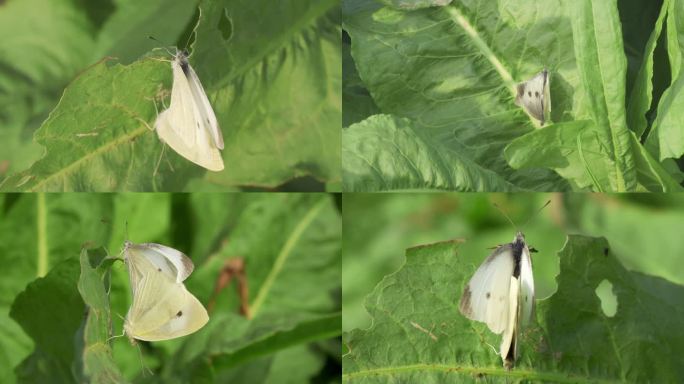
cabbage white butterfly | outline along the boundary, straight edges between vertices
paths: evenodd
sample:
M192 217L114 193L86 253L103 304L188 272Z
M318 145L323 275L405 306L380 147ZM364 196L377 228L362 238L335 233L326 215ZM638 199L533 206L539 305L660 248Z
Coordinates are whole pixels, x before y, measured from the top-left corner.
M548 120L550 112L551 104L549 88L549 72L545 69L529 80L521 83L517 85L517 93L515 101L516 105L522 106L531 116L540 121L542 126Z
M198 77L190 65L185 51L177 51L172 63L173 79L170 107L158 115L154 125L160 139L167 144L179 154L189 160L209 170L220 171L225 167L219 150L224 148L223 137L213 110Z
M499 350L504 367L511 369L518 357L518 341L521 328L529 324L532 319L535 304L534 293L534 286L531 253L537 251L527 245L524 235L521 231L517 231L511 243L499 245L477 270L464 289L459 306L460 312L469 319L486 323L489 329L496 334L503 334ZM549 201L540 210L550 203Z
M129 338L150 341L166 340L188 335L202 328L209 320L208 314L198 299L185 288L183 281L190 275L194 268L190 259L178 250L158 244L150 243L136 244L126 241L124 245L124 259L129 272L133 301L124 321L124 332Z

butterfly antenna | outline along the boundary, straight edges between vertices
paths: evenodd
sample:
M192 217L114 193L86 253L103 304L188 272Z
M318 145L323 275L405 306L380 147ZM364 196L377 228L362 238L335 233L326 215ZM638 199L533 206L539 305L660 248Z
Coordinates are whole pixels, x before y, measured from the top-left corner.
M163 45L163 47L162 48L170 54L168 55L175 56L175 54L171 52L168 48L166 48L167 45L154 37L154 36L149 35L148 38L149 39L157 42Z
M514 228L515 229L517 230L517 227L513 221L504 211L498 204L494 203L493 204L493 205L509 222Z
M126 219L125 222L125 240L129 240L128 223Z
M541 207L526 221L524 227L546 207L550 204L551 200L549 200Z

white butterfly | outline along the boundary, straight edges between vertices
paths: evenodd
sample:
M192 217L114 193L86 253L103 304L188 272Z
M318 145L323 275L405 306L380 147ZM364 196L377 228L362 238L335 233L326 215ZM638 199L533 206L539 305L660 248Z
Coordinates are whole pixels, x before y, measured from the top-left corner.
M192 273L194 266L190 259L178 250L158 244L151 243L135 244L127 241L124 246L124 258L129 272L133 301L124 322L124 330L129 338L150 341L166 340L188 335L202 328L209 320L208 314L198 299L187 290L182 282Z
M549 86L549 72L545 69L529 80L521 83L517 85L517 93L515 101L516 105L522 106L531 116L540 121L542 126L549 119L551 104Z
M172 62L173 78L170 107L158 115L155 124L155 128L161 140L167 144L179 154L189 160L212 171L220 171L225 167L219 150L224 148L223 138L216 117L202 86L199 79L187 60L187 54L183 51L178 51Z
M525 242L524 234L518 231L513 242L498 246L477 270L465 288L459 306L460 312L469 319L486 323L490 330L497 334L503 334L499 352L504 362L504 366L510 369L513 365L518 356L518 342L520 329L529 323L532 317L534 309L534 285L530 250Z

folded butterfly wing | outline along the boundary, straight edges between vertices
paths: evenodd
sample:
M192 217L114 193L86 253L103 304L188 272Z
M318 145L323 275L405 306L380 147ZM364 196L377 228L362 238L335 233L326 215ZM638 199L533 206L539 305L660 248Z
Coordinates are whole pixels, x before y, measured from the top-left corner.
M201 98L198 98L178 60L174 60L172 64L173 72L173 84L170 107L166 110L159 114L155 123L155 128L160 139L182 156L195 163L212 171L221 171L224 166L217 142L223 147L223 141L212 110L210 119ZM191 70L188 63L187 68ZM206 98L202 90L202 95ZM220 136L220 141L216 138ZM214 122L212 126L212 117Z

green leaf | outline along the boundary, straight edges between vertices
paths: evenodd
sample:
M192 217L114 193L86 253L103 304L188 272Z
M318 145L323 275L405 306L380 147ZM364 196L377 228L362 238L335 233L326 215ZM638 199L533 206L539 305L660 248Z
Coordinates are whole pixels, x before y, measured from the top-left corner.
M269 0L251 1L224 1L203 2L193 58L198 74L208 88L224 133L225 149L223 153L226 168L224 172L207 174L208 180L221 185L245 185L273 187L295 177L310 175L322 181L335 181L340 179L339 130L341 115L341 67L340 26L338 2L334 0L289 0L274 8ZM231 26L232 32L220 28L223 23Z
M574 189L610 190L609 173L598 135L597 128L593 121L588 120L569 122L550 125L515 139L506 147L504 153L510 165L517 169L528 167L546 167L551 168L566 179L572 181Z
M572 31L568 22L561 19L563 13L559 7L537 7L521 2L507 3L503 10L489 1L459 2L444 7L407 11L379 7L374 1L356 0L343 2L344 28L352 38L352 54L360 77L383 113L410 119L413 126L431 139L430 144L458 154L484 170L490 171L517 188L543 190L562 190L568 187L554 172L530 171L519 172L510 168L502 155L503 149L511 140L535 129L535 123L515 104L516 82L526 80L548 65L552 71L552 99L557 100L553 107L554 119L568 119L567 114L572 107L573 92L567 82L574 77L572 64L561 67L559 63L574 63L573 51L566 48L572 41ZM472 169L453 162L450 166L458 179L469 180L472 176ZM395 156L396 152L382 153L393 146L386 146L378 155L400 163L404 160ZM489 184L470 182L464 185L451 185L453 189L483 187ZM551 26L556 33L553 37L537 39ZM422 179L415 187L433 184L431 179ZM424 164L440 172L444 164ZM366 190L364 185L358 185L354 190ZM379 171L395 171L389 167ZM386 177L382 172L377 178Z
M110 65L106 62L97 64L77 78L66 90L58 106L35 135L35 140L49 149L44 157L28 170L5 179L1 186L2 190L41 191L67 191L150 190L157 186L166 190L180 189L189 174L197 173L197 169L182 168L185 160L176 157L171 165L162 162L162 173L155 173L162 147L155 133L150 128L155 115L155 107L152 98L163 81L170 79L170 72L164 63L148 59L128 66ZM168 166L172 166L178 171L170 172Z
M341 315L337 314L317 316L295 316L291 318L266 318L256 319L254 323L250 325L243 337L235 343L230 343L222 346L220 354L212 362L223 369L227 369L262 356L268 355L280 350L299 344L328 339L339 336L341 332Z
M644 56L642 61L631 92L627 108L627 120L630 125L631 130L640 138L647 128L646 114L651 107L653 87L652 79L653 77L654 53L656 46L662 30L664 20L670 6L670 0L664 0L654 27L646 44ZM635 15L635 21L643 19L643 13ZM631 26L637 23L630 23ZM622 33L629 33L627 30ZM636 9L635 6L630 9Z
M342 126L347 127L352 124L360 122L366 118L378 113L379 111L368 91L359 77L355 64L351 55L351 46L348 36L345 32L343 35L342 50L343 90L342 88L343 106Z
M481 166L451 146L443 146L439 143L434 143L425 130L416 127L411 120L387 115L376 115L343 130L343 158L344 190L349 191L369 191L411 189L474 190L497 190L510 191L518 188L494 172Z
M662 160L668 158L680 158L684 152L684 133L682 133L682 126L684 119L681 111L684 107L684 76L682 54L684 47L684 3L672 0L668 2L667 29L667 44L672 82L667 90L663 93L658 106L656 119L646 141L647 148L657 159Z
M626 23L639 19L642 24L632 29L629 24L623 36L617 2L565 1L555 7L537 7L528 2L516 1L499 4L482 0L455 3L439 8L407 10L381 6L371 0L349 0L343 3L344 28L351 38L351 54L362 85L355 88L368 90L381 113L409 119L411 127L428 139L429 152L453 151L518 188L536 190L566 190L569 186L579 190L614 191L673 190L673 182L678 185L679 172L669 164L648 160L641 144L632 143L629 126L639 135L646 129L645 113L650 109L655 45L664 19L665 9L632 1L620 1L620 8ZM541 127L515 104L516 84L531 78L543 68L550 70L551 126ZM403 144L388 140L388 145L379 146L373 157L386 159L384 165L373 170L375 180L393 180L405 161ZM390 182L359 183L354 173L368 174L369 162L343 159L344 175L353 175L344 187L356 191L397 188ZM410 188L431 188L433 174L443 173L444 163L422 163L423 172L416 174ZM455 160L451 166L460 179L468 179L473 170ZM630 84L625 83L628 70L625 48L631 60ZM627 89L632 93L628 115L625 106ZM381 136L386 133L381 127L367 126ZM575 137L569 132L558 132L564 128L584 134ZM343 140L356 140L356 135L343 134ZM539 153L539 142L551 146ZM451 189L464 190L462 185L450 185ZM355 111L362 111L361 107L351 104ZM359 157L368 158L369 149ZM408 159L415 161L415 156L409 152ZM584 125L593 125L592 129L580 128Z
M670 283L663 279L628 271L618 261L604 239L572 235L559 253L560 271L557 292L547 299L537 301L536 324L522 333L521 356L513 370L507 371L490 345L498 345L500 337L489 332L486 325L466 319L458 311L459 298L475 267L464 267L461 241L451 241L412 248L407 251L406 262L399 271L385 277L366 300L366 306L373 319L373 325L368 330L355 330L344 335L346 350L343 360L343 381L368 383L395 380L428 383L443 383L486 380L493 381L611 382L674 381L684 373L681 357L672 352L684 346L684 336L670 332L683 326L684 287ZM617 312L612 318L604 314L595 288L605 280L609 281L617 298Z
M580 76L586 88L587 100L590 113L598 128L598 139L606 151L613 166L609 173L609 180L612 191L627 191L636 189L636 175L634 161L631 151L629 131L626 124L625 109L625 80L627 63L624 54L619 17L616 1L593 2L586 0L571 3L574 46Z
M550 125L513 140L505 149L505 156L513 168L536 167L547 167L553 169L566 179L572 181L574 189L591 189L601 191L611 190L609 174L611 163L606 163L605 148L601 143L597 127L591 119ZM680 191L683 187L671 176L681 172L675 171L668 172L664 166L653 159L632 133L630 133L630 143L637 173L637 190L657 192ZM581 168L576 165L581 164Z
M223 153L226 169L220 173L207 172L169 150L162 154L162 145L151 128L156 117L155 102L161 109L163 99L171 85L171 71L169 66L151 58L144 58L128 66L97 64L82 73L65 91L59 104L35 135L35 140L46 148L45 156L28 169L10 176L0 184L0 189L12 191L102 191L123 190L146 191L154 190L179 191L206 183L190 183L192 179L204 178L207 182L225 189L241 186L275 187L297 177L310 176L325 183L340 182L339 123L341 116L341 67L339 14L336 1L291 1L282 7L270 7L265 0L239 3L215 0L203 2L197 26L191 61L203 83L223 131L226 147ZM110 46L103 36L103 49L118 49L128 58L140 49L127 46ZM135 31L146 30L135 17L130 26ZM170 12L175 18L183 15L183 9L173 8ZM113 28L123 22L117 19L107 28Z
M679 193L671 193L649 198L642 194L605 196L600 199L583 198L582 196L568 196L564 199L566 203L565 214L571 227L578 228L586 235L595 236L604 236L620 259L628 269L662 277L684 286L684 277L679 266L681 262L681 249L684 249L684 238L679 235L679 224L684 218L684 201ZM656 241L652 239L667 239L662 241Z
M78 263L73 257L58 263L44 278L39 278L27 285L25 290L15 298L9 314L33 340L36 349L15 370L19 382L44 382L48 381L69 382L75 381L72 370L72 362L74 358L74 337L81 324L84 304L76 288L79 273Z
M105 289L105 281L108 281L108 270L115 259L102 260L108 254L103 249L93 252L83 249L80 256L81 273L78 283L78 290L86 305L87 309L85 322L83 326L82 340L79 340L79 352L82 347L82 355L77 361L81 363L83 376L80 381L85 381L97 383L126 383L112 357L112 350L108 343L111 326L111 316L108 295ZM96 268L90 265L94 263L101 265Z

